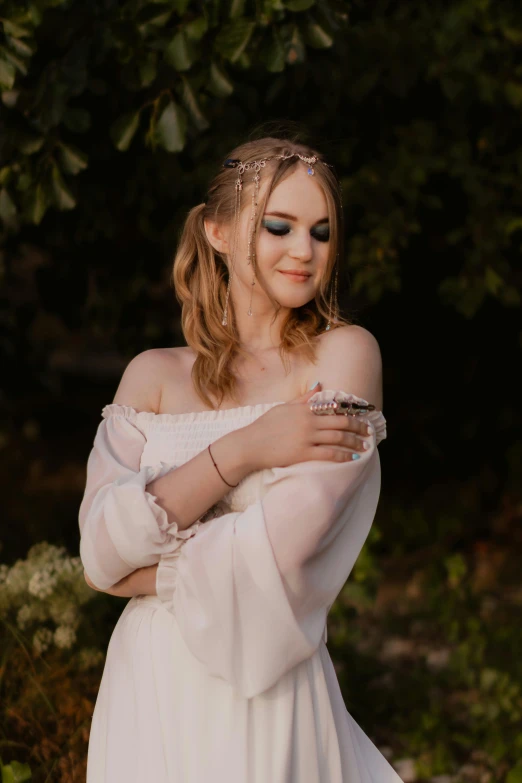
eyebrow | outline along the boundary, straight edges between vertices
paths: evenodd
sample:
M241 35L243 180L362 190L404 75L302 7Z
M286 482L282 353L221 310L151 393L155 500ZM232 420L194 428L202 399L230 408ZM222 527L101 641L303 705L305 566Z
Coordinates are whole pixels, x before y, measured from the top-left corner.
M298 221L298 218L292 215L282 212L275 211L273 212L266 212L264 216L274 216L294 221ZM317 221L314 225L328 223L329 221L328 216Z

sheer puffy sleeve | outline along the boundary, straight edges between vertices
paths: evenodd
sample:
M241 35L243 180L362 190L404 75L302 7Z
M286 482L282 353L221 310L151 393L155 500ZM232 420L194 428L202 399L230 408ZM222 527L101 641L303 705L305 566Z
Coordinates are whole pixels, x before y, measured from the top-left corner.
M357 461L342 463L311 461L263 471L262 497L241 511L232 511L207 522L197 535L174 554L160 557L156 583L158 596L173 614L187 646L212 674L230 682L243 697L249 698L264 692L289 670L312 655L320 645L328 612L348 577L371 528L380 493L380 464L377 445L386 435L386 424L382 412L374 411L364 417L371 423L370 447ZM324 390L310 398L314 401L330 400L335 392L338 398L362 402L361 398L341 391Z
M175 551L182 543L195 534L199 526L199 521L180 532L176 522L169 523L166 511L157 504L156 497L146 490L147 484L178 467L161 462L154 466L145 466L140 470L140 461L146 439L138 424L138 414L133 408L110 403L102 411L102 416L87 463L86 487L79 511L80 543L80 555L85 571L96 587L105 590L138 568L155 564L162 554Z

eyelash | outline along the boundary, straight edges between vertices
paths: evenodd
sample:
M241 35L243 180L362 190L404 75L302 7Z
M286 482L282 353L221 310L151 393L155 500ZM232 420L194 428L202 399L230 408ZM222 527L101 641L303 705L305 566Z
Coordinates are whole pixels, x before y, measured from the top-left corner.
M276 229L267 225L262 226L270 233L275 236L279 236L280 237L286 235L290 230L287 226L283 229ZM319 235L315 235L312 233L313 238L321 242L325 242L329 241L329 232Z

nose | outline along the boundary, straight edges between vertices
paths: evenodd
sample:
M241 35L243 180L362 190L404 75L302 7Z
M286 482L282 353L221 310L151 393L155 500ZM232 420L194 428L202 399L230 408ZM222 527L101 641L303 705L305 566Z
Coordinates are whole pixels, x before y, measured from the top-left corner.
M294 236L294 241L290 249L289 254L291 256L302 261L311 260L313 254L312 245L312 239L310 234L307 230L302 232L296 232Z

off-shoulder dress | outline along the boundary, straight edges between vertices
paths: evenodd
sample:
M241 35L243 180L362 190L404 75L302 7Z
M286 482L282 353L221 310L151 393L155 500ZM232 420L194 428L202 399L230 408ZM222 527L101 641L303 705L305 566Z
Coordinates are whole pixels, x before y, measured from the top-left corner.
M369 413L371 448L351 463L315 461L253 472L188 529L180 532L146 487L155 478L177 468L228 432L246 426L279 402L220 410L175 414L154 414L115 404L105 406L88 460L86 488L79 512L81 560L94 585L105 590L136 569L158 563L156 596L136 596L128 601L112 633L91 724L86 783L206 783L402 783L397 773L346 709L327 646L327 614L348 577L371 528L380 493L380 464L377 445L387 434L382 412ZM327 400L335 393L341 399L361 401L343 390L323 390L310 397L311 401Z

